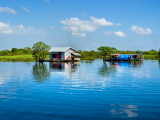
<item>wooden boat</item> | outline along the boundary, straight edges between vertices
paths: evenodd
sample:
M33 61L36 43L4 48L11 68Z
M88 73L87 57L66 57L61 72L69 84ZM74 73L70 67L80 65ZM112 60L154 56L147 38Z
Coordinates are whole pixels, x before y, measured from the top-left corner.
M144 55L142 58L142 54L111 54L110 59L103 59L103 61L142 61L144 57Z

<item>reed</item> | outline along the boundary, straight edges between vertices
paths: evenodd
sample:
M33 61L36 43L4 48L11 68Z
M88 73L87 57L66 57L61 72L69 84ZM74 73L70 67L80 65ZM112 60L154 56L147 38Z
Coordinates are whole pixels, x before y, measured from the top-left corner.
M26 62L35 61L35 59L36 58L32 57L32 55L15 55L11 56L0 56L0 60L1 62L12 61L22 61ZM46 59L49 59L49 55L47 55Z

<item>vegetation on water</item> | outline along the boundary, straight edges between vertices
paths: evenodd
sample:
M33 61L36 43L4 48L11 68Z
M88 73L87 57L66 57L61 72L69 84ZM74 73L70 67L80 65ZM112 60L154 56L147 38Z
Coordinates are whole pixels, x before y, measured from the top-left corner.
M50 46L45 44L46 43L41 42L37 42L37 44L36 42L32 48L32 54L36 61L38 60L36 59L45 59L47 54L48 54L48 52L50 48Z
M40 42L38 42L34 44L32 48L27 47L18 49L17 48L13 48L10 50L4 50L0 51L0 61L34 61L38 59L45 59L43 58L49 59L49 54L48 50L50 49L50 46L45 44L46 43ZM113 53L122 54L142 54L144 55L144 59L160 59L160 49L157 51L153 49L148 51L139 51L141 50L133 51L125 51L117 50L116 48L107 46L102 46L96 49L99 51L90 50L92 51L86 51L78 50L78 52L81 56L81 60L93 60L98 58L99 59L103 59L103 58L106 54L106 58L109 58L109 55Z

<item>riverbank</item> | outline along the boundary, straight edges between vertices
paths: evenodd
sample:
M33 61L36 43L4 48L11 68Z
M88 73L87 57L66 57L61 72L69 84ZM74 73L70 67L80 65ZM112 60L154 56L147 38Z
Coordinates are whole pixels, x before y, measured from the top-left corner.
M21 61L28 62L35 61L34 57L31 56L33 55L15 55L11 56L0 56L0 62L13 61ZM103 56L97 57L92 56L88 56L86 57L82 57L81 60L90 60L99 59L103 59ZM144 55L144 59L158 60L158 55ZM49 59L49 55L47 55L46 60Z
M1 62L12 61L21 61L28 62L35 61L35 59L36 58L32 57L32 55L15 55L11 56L0 56L0 60ZM47 55L46 59L49 59L49 55Z

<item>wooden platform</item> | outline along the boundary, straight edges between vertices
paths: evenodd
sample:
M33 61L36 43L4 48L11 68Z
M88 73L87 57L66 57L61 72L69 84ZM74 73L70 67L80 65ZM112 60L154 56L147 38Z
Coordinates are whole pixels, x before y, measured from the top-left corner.
M39 62L79 62L81 60L39 60Z

